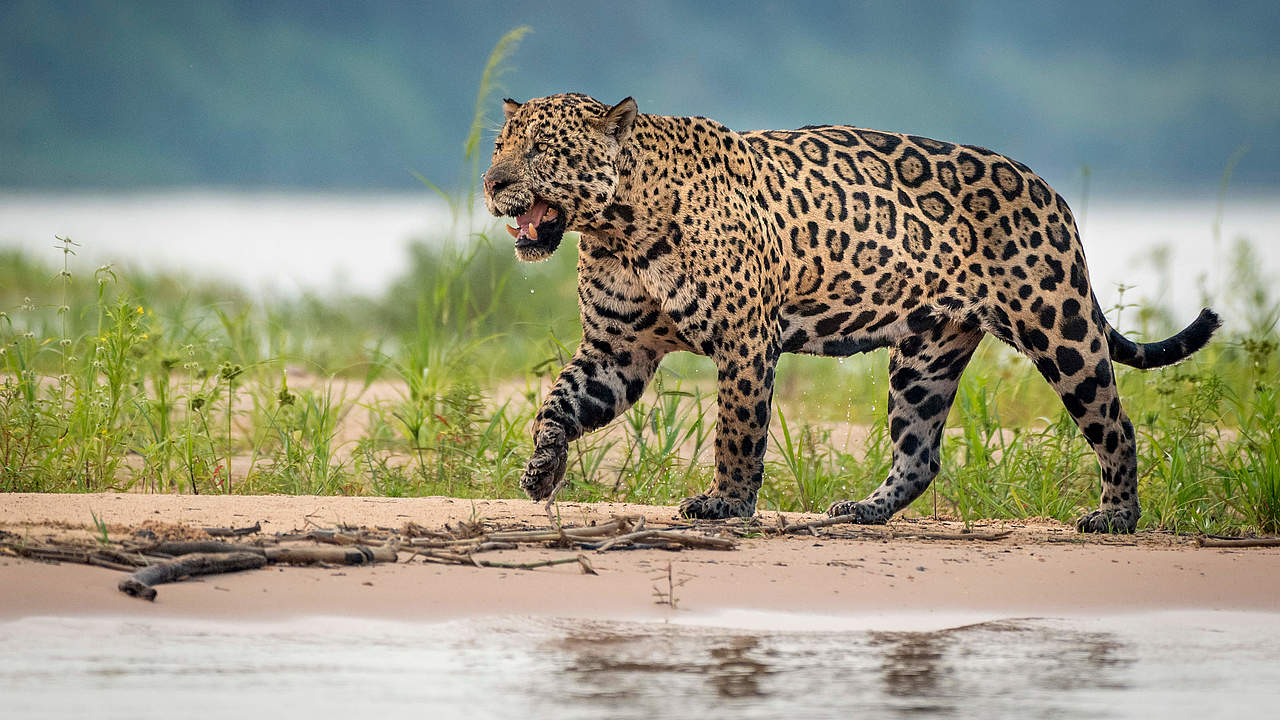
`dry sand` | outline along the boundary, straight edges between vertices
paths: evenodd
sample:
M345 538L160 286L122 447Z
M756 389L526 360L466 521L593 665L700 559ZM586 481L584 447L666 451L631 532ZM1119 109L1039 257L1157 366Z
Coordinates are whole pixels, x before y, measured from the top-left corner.
M741 540L736 550L634 550L590 554L598 575L582 575L574 564L525 571L428 564L416 560L372 567L277 568L200 578L163 587L152 604L116 592L121 572L71 564L55 565L0 555L0 620L37 615L157 615L262 620L304 615L327 615L395 619L440 619L511 614L601 618L662 617L674 611L654 603L654 586L666 589L668 562L677 583L678 612L711 613L727 610L794 611L842 615L969 612L1002 615L1088 614L1175 609L1280 611L1280 548L1216 549L1198 547L1190 539L1152 533L1123 537L1079 536L1069 527L1049 521L979 523L977 530L1013 530L1012 536L1000 541L918 539L912 534L960 532L961 523L930 520L899 520L882 528L844 526L820 530L818 536L756 537ZM0 495L0 529L36 540L92 531L91 511L107 524L112 537L122 538L144 526L176 532L208 526L247 526L259 521L267 534L335 524L398 528L411 521L431 529L477 517L506 526L547 526L540 504L518 500L113 494L75 495L5 494ZM673 508L619 504L563 503L559 511L566 526L607 520L617 514L644 514L650 523L676 522ZM523 561L564 556L569 550L533 548L486 554L486 558ZM819 518L787 513L789 524ZM776 523L777 513L765 512L764 523Z

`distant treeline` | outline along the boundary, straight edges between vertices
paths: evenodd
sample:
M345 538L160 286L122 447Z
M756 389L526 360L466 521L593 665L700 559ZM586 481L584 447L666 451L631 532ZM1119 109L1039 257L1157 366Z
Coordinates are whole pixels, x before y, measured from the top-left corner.
M1233 183L1280 186L1280 16L1271 0L1226 3L1085 1L1067 4L930 3L684 3L662 0L618 6L595 2L509 3L493 1L328 3L305 0L173 2L100 0L9 0L0 4L0 188L122 188L165 185L222 185L333 188L413 187L415 171L446 187L466 180L457 163L484 60L498 37L517 24L534 27L502 82L518 98L576 89L611 100L634 94L644 111L708 115L737 128L786 127L829 121L895 129L994 147L1031 165L1067 192L1079 188L1084 166L1098 183L1215 186L1233 153L1247 146Z

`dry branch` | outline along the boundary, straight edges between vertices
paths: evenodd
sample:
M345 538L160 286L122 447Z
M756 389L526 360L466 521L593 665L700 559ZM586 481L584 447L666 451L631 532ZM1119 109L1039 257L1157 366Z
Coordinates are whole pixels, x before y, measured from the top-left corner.
M146 564L145 558L120 552L103 546L88 548L71 545L48 546L44 545L30 545L23 543L5 542L0 544L0 548L19 557L48 562L69 562L127 571Z
M819 528L842 524L857 524L857 516L853 514L842 515L825 518L807 523L794 525L785 525L781 515L779 515L779 532L786 534L794 534L807 532L813 535L813 531Z
M397 562L397 550L403 543L424 561L498 568L529 569L575 563L587 574L596 574L585 555L522 562L480 559L479 554L539 545L582 550L639 549L681 550L687 548L726 550L735 548L735 540L694 531L689 525L649 528L643 515L620 516L596 525L492 531L479 521L446 525L444 532L406 525L404 534L389 529L375 532L362 528L310 529L303 532L279 533L250 543L222 540L150 542L127 541L122 545L76 543L30 544L25 541L0 540L0 551L37 560L79 563L135 572L117 585L122 592L152 601L157 594L153 586L193 576L258 568L270 564L341 564L350 565ZM203 528L216 537L238 538L261 531L260 524L244 528ZM296 541L308 541L324 545L303 545Z
M344 547L308 547L286 546L265 549L265 557L271 563L300 564L312 564L321 563L351 565L382 563L393 563L397 561L397 554L393 547L372 547L360 545Z
M583 574L598 574L584 554L578 554L573 557L569 557L523 562L492 561L478 558L471 554L462 554L443 551L429 551L421 554L424 560L447 564L472 565L479 567L486 567L529 570L538 568L571 563L578 563Z
M167 541L138 548L139 552L151 555L165 555L173 557L194 553L223 553L243 551L263 553L262 548L253 545L220 541Z
M259 552L233 552L229 553L192 553L167 562L142 568L119 582L118 588L121 592L151 601L156 597L155 585L174 582L190 576L231 572L259 568L267 564L267 558Z
M1276 547L1280 547L1280 538L1249 538L1229 539L1198 537L1197 543L1200 547L1221 548Z
M252 526L237 528L208 527L202 528L204 532L213 537L240 537L261 532L261 526L258 521Z
M904 538L951 541L997 541L1009 537L1013 532L1007 530L988 533L973 532L945 533L889 530L887 534L879 534L878 537L887 538ZM815 529L847 524L865 528L857 522L857 515L848 514L825 518L807 523L792 525L783 525L780 516L780 529L773 531L785 534L807 533L816 535Z

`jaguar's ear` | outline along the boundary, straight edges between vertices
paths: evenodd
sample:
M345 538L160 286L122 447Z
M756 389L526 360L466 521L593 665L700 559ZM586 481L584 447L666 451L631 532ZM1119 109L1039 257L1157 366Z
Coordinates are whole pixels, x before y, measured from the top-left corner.
M521 103L509 98L504 98L503 103L503 110L505 118L509 120L516 111L521 107Z
M627 137L631 130L638 112L636 101L632 97L628 96L605 112L600 118L595 121L596 127L603 133L612 137L620 143Z

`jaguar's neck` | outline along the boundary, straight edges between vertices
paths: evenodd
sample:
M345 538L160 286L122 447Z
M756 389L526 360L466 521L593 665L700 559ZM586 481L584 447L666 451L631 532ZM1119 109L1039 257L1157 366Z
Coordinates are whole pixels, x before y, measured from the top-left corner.
M678 225L700 205L721 200L733 183L740 181L729 174L723 162L724 148L734 146L739 137L726 127L706 118L647 115L638 116L629 141L617 159L619 182L614 203L631 211L635 219L630 223L639 228L642 221L649 229L661 231L674 223Z

